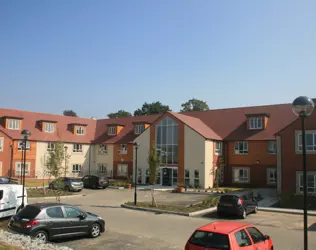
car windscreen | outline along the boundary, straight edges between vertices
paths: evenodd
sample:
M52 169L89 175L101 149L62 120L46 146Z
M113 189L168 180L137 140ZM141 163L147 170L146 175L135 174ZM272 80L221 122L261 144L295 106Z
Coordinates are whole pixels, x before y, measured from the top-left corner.
M69 178L68 180L72 182L80 182L83 180L76 178Z
M34 219L41 211L41 209L39 207L30 205L25 206L22 210L18 212L17 216L21 218L30 219Z
M228 250L230 249L229 244L229 240L228 235L212 232L203 231L197 230L192 236L189 241L189 243L194 245L203 247L208 248L224 249Z
M226 203L233 204L237 203L238 199L238 197L234 195L225 195L221 196L221 197L219 202L222 203Z

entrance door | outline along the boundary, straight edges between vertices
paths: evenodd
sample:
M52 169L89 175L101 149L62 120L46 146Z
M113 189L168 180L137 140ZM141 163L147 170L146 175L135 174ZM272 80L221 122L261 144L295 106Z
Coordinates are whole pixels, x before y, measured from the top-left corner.
M172 186L172 169L170 168L163 168L162 171L162 185L165 186Z

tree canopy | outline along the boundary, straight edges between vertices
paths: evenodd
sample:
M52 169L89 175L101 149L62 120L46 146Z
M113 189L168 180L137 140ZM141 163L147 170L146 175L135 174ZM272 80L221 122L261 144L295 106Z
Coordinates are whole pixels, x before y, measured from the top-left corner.
M201 100L199 100L194 98L192 99L191 99L181 105L182 110L181 108L180 112L195 111L202 111L209 110L209 106L208 105L205 101Z
M141 108L134 111L134 116L151 115L157 114L161 114L167 112L167 111L171 111L170 107L167 105L163 105L161 102L157 101L158 102L149 103L145 102Z
M64 116L67 116L78 117L76 113L77 112L75 112L72 110L64 110L63 113Z
M124 110L120 110L114 113L109 113L107 116L110 118L114 118L129 117L133 115L131 113Z

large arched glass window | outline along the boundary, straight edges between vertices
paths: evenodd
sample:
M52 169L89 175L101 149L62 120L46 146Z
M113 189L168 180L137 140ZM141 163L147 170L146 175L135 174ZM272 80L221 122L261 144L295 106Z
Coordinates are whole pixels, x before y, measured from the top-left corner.
M174 120L171 118L167 116L159 122L156 126L156 142L157 154L160 155L160 164L178 164L178 123Z

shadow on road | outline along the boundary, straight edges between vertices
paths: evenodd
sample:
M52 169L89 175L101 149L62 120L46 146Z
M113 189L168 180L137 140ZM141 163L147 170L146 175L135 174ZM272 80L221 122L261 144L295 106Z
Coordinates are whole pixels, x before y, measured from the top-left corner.
M206 218L220 220L239 220L241 219L237 217L239 216L229 215L228 215L224 217L219 217L216 212L211 212L213 213L208 213L201 216L199 217L202 218Z
M90 207L94 207L105 208L123 208L120 206L110 206L96 205L90 205Z

